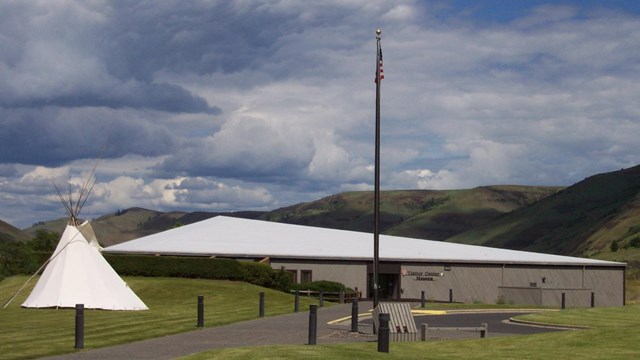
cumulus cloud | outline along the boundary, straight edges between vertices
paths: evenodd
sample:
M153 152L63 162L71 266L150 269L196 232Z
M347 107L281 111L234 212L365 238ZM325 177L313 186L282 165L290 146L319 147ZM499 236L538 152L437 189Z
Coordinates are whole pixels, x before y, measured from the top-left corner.
M175 146L176 140L171 133L170 129L157 123L161 115L126 111L117 111L101 108L68 109L55 107L49 107L38 110L26 109L0 109L0 162L57 166L77 159L96 158L101 156L110 157L118 157L128 154L155 156L171 151Z
M8 46L0 57L0 76L4 79L0 84L0 106L20 108L40 108L44 106L80 107L93 106L102 106L114 108L136 108L175 112L205 112L219 115L220 109L207 103L203 98L173 84L157 83L144 71L155 70L143 57L123 62L139 64L143 70L139 73L129 71L125 76L112 66L122 61L117 60L129 59L135 52L118 48L126 42L113 38L114 32L131 31L130 27L120 27L111 16L121 16L99 2L44 2L24 4L13 2L4 2L0 7L1 12L12 19L0 27L0 44ZM151 45L138 38L137 45ZM132 20L130 13L125 18Z
M136 205L157 209L214 210L267 209L313 199L341 191L371 189L373 180L375 28L382 28L385 76L382 86L382 188L458 188L501 183L567 185L593 174L636 165L638 152L640 76L639 59L640 10L633 4L563 1L550 5L543 1L511 4L425 1L338 1L324 2L280 1L236 2L216 1L156 2L122 1L0 2L0 150L1 218L23 225L54 215L59 206L51 192L51 181L83 180L100 156L94 200L87 203L87 213L99 214Z
M308 164L312 157L311 138L302 129L289 127L284 124L279 127L264 119L241 115L231 119L223 125L220 131L207 138L186 145L164 163L162 168L163 172L184 173L193 173L213 176L251 178L260 178L269 179L295 177L297 172Z
M175 190L176 200L184 206L191 206L195 203L198 208L226 210L232 208L249 208L260 208L264 206L271 206L274 200L271 194L263 187L244 188L237 185L228 185L224 183L203 178L184 178L169 188Z
M15 164L0 164L0 179L13 177L17 174L17 170Z

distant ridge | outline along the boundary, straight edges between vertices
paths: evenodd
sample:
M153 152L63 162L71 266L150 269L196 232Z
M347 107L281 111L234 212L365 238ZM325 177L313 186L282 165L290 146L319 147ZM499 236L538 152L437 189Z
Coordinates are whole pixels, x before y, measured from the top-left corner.
M621 248L630 243L632 239L640 236L640 165L626 169L592 176L536 203L518 209L502 217L464 233L451 237L448 241L474 244L520 250L579 256L592 256L604 251L608 252L612 242L617 240Z
M19 229L1 220L0 221L0 241L15 241L24 242L29 240L32 236L26 232Z
M257 218L264 212L244 211L222 213L214 212L162 212L135 207L129 209L121 210L92 220L92 225L98 239L102 246L108 246L166 230L178 226L185 225L219 215L234 216L248 218ZM64 230L67 221L65 218L42 222L23 231L32 236L39 230L60 233Z
M531 203L557 192L562 187L500 186L489 186L465 190L417 190L383 191L381 197L382 231L388 234L435 240L442 240L500 216L512 210ZM348 192L320 199L316 201L298 204L268 212L244 211L226 213L208 212L162 212L134 207L103 216L93 220L92 225L102 245L107 246L166 230L176 226L185 225L219 215L223 215L253 219L300 224L314 226L368 232L372 232L372 192ZM65 226L65 218L40 223L24 231L33 236L37 230L61 233Z
M381 227L384 234L474 244L502 248L587 257L610 255L611 242L617 242L621 249L611 260L624 260L628 254L623 249L636 249L640 255L640 166L592 176L569 187L547 187L510 185L488 186L459 190L411 190L383 191L381 195ZM189 224L222 214L231 216L330 228L372 232L372 192L345 192L313 201L285 207L267 212L245 211L227 213L207 212L161 212L140 208L132 208L105 215L91 222L103 247L166 230L176 226ZM43 222L22 232L0 221L0 239L29 238L39 229L60 233L64 228L66 219Z
M454 235L467 231L520 207L528 205L559 191L563 187L519 186L504 185L500 186L486 186L461 190L409 190L383 191L381 194L380 217L381 230L384 234L433 240L444 240ZM371 232L373 228L373 192L346 192L311 202L294 205L269 212L260 217L265 220L338 229Z

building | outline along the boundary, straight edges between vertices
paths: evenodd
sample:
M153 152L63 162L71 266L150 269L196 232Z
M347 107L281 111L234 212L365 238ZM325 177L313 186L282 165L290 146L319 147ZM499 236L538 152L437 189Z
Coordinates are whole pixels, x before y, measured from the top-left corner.
M409 238L380 235L379 248L379 299L408 300L420 299L424 290L426 299L434 301L529 304L559 306L564 293L566 306L621 306L625 297L625 263L544 254ZM109 253L123 253L218 257L257 261L268 261L273 268L291 271L296 282L323 280L336 281L363 292L363 296L372 297L372 282L373 234L219 216L199 222L112 246L103 250Z

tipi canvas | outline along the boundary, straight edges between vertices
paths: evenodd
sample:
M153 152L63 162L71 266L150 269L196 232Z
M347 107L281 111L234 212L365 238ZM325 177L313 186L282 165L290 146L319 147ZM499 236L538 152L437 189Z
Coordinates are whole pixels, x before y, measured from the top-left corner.
M91 225L87 220L80 225L79 214L95 183L94 175L97 163L88 179L81 187L78 197L74 200L72 184L69 184L66 197L54 183L54 185L61 202L69 216L69 221L54 252L36 285L27 299L21 306L29 308L74 307L78 304L83 304L85 308L92 309L123 310L147 310L148 308L126 284L104 258L100 252L101 249Z
M144 310L149 309L118 275L101 254L94 239L88 240L82 233L93 234L89 222L76 226L68 224L50 260L33 290L22 306L28 308L73 307L77 304L84 304L84 308L95 309L120 310Z

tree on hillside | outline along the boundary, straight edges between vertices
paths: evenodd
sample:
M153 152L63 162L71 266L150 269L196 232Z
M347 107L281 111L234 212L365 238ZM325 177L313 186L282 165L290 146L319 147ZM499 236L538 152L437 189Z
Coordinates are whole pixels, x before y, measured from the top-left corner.
M7 276L18 274L27 274L33 272L37 267L33 256L33 252L24 244L19 242L0 241L0 278Z
M56 233L43 230L37 230L35 236L32 240L28 242L28 245L33 251L51 252L55 249L59 240L60 235Z
M617 252L619 248L619 246L618 241L615 240L611 242L610 248L611 252Z

